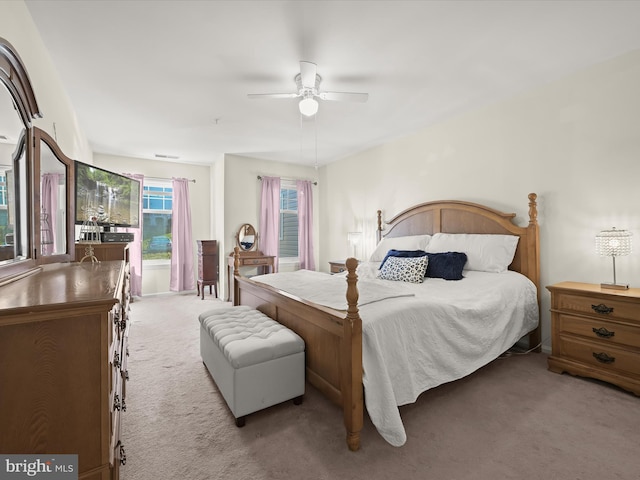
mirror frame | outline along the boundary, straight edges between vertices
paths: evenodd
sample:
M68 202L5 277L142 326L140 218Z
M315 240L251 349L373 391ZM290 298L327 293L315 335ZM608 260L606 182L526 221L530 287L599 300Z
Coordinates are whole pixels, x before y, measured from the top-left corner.
M16 108L25 127L26 158L27 194L28 204L26 209L28 218L28 247L29 257L23 260L17 260L8 264L0 266L0 281L6 278L20 276L27 273L36 266L36 258L33 254L34 224L33 205L34 191L33 178L34 140L32 122L35 118L42 118L29 77L22 61L12 45L0 36L0 80L8 90L14 101Z
M40 220L41 214L41 195L40 188L34 189L37 194L32 200L33 213L32 220L34 224L33 230L33 250L36 254L37 263L44 263L67 262L75 259L75 243L74 239L75 229L73 216L69 212L75 212L75 197L74 193L75 185L75 174L74 161L65 155L52 137L41 129L34 127L34 159L33 178L39 187L41 172L41 147L43 142L49 147L54 155L65 167L66 181L66 209L67 213L66 230L66 246L65 253L52 255L41 255L41 224Z
M236 243L239 248L241 252L249 252L257 250L258 240L258 233L253 225L249 223L245 223L240 226L236 235ZM251 248L246 248L241 244L240 239L240 234L246 227L250 227L254 233L254 242Z

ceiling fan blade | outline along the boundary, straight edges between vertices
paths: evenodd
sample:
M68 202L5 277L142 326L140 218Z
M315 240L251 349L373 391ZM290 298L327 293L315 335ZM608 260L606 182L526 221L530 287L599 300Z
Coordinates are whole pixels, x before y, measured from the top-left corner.
M368 100L368 93L340 92L320 92L317 96L323 100L336 101L358 102L363 103Z
M315 63L304 61L300 61L300 65L301 83L304 88L313 89L315 86L317 69L317 65Z
M273 93L269 94L248 94L248 98L253 99L277 98L295 98L301 96L297 93Z

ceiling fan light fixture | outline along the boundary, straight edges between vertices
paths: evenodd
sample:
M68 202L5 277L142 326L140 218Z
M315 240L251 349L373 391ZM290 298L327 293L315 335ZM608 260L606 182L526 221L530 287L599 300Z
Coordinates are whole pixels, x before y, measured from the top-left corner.
M318 110L318 102L311 96L305 96L299 103L299 107L300 113L304 115L309 117L315 115Z

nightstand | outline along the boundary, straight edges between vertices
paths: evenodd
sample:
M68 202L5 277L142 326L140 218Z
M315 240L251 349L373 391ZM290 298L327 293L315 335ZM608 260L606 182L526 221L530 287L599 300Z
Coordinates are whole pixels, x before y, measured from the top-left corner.
M335 273L341 273L346 271L346 260L343 260L339 261L331 261L329 262L330 266L330 273L334 274Z
M609 382L640 396L640 289L635 288L626 290L607 290L599 285L573 282L565 282L546 287L551 293L551 315L552 353L548 360L548 369L557 373L566 372L573 375L589 377Z

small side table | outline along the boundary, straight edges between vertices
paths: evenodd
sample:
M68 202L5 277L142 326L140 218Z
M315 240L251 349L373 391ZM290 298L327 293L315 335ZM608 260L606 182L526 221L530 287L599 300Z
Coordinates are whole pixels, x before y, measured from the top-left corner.
M256 267L258 275L275 272L274 271L275 256L264 255L259 251L254 251L250 252L240 252L239 259L239 268L244 267ZM232 302L234 301L232 293L234 262L233 252L228 256L227 268L228 290L228 300Z
M330 272L331 274L342 273L347 271L346 264L346 260L342 260L338 261L331 261L329 262L330 266Z
M551 318L552 354L548 358L548 368L553 372L560 373L565 372L574 375L594 378L617 385L640 396L640 289L632 288L625 290L609 290L595 284L572 282L563 282L547 287L551 294Z

